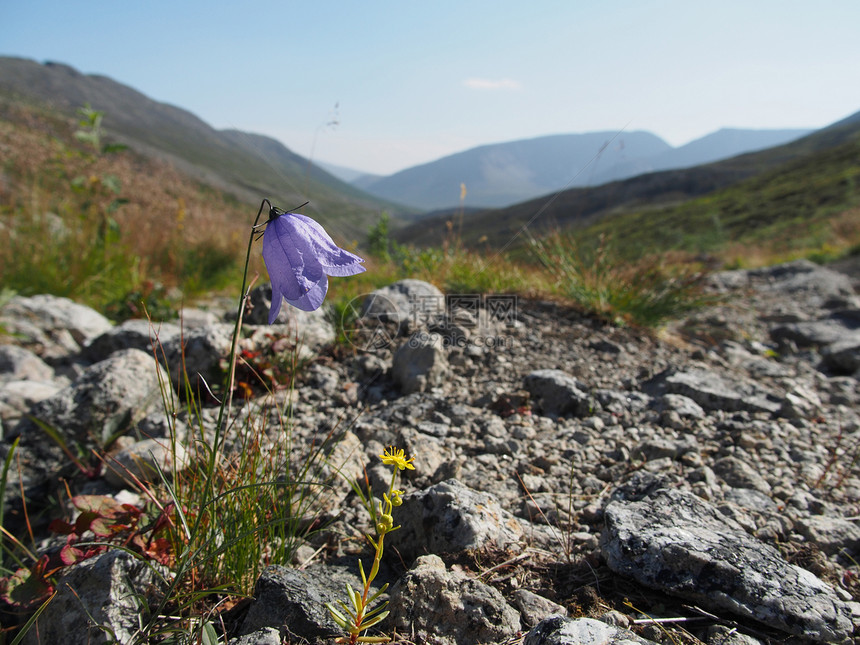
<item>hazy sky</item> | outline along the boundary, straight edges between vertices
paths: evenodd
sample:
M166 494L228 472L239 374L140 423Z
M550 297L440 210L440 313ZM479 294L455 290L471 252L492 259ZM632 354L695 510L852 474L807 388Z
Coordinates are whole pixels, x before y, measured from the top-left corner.
M723 127L775 128L821 127L860 110L860 2L854 0L793 1L789 0L607 0L589 3L572 0L423 2L359 0L293 2L269 0L140 0L136 1L0 0L0 54L67 63L83 72L104 74L159 100L185 108L217 128L236 128L277 137L297 154L382 175L478 145L549 134L597 131L649 130L676 146Z

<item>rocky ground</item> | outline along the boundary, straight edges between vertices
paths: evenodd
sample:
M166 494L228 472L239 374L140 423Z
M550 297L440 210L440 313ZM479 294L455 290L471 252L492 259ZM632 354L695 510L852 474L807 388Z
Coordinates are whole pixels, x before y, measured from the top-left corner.
M242 347L270 352L298 329L306 362L292 397L293 441L302 446L336 435L345 473L366 471L378 485L388 476L377 457L390 444L416 458L401 487L408 492L396 515L381 579L388 580L391 614L383 627L406 643L708 643L859 642L860 560L860 308L853 267L836 271L799 262L768 269L719 273L711 282L724 301L656 333L612 326L559 304L492 296L441 293L428 284L405 280L355 304L356 318L347 318L350 342L334 343L334 329L324 316L291 311L283 324L265 327L265 290L255 292ZM156 451L165 426L148 324L134 321L113 327L97 313L54 297L14 298L0 313L6 344L0 346L0 413L4 458L16 437L21 437L5 498L9 530L21 527L21 490L36 505L69 462L27 415L33 415L86 446L121 435L111 446L111 457L124 464ZM230 644L328 641L337 633L320 600L343 596L344 578L356 586L355 557L369 558L359 533L368 526L355 496L345 485L327 500L332 529L310 539L292 562L268 568L258 581L254 599L225 614ZM119 642L131 642L136 615L121 599L147 585L132 556L113 550L68 568L57 586L61 591L39 620L41 642L106 642L90 623L110 624ZM230 341L229 310L186 310L182 324L166 323L158 329L166 365L175 376L183 342L188 371L217 384ZM80 488L124 497L125 482L110 471ZM271 399L256 399L257 410L273 406Z

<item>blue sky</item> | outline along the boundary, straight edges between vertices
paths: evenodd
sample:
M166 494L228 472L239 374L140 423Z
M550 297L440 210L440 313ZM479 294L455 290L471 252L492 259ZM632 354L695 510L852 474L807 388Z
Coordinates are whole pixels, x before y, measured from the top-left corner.
M217 128L233 127L276 137L300 155L383 175L478 145L551 134L594 131L649 130L676 146L724 127L774 128L821 127L860 110L860 3L855 0L789 1L606 0L599 2L520 0L407 2L365 0L304 2L193 0L100 1L0 0L0 54L67 63L83 72L107 75L158 100L187 109Z

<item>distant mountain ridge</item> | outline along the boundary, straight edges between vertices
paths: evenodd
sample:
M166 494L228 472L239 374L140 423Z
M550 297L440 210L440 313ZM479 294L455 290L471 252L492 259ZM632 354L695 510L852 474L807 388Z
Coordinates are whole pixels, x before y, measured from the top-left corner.
M339 179L359 188L363 188L362 184L372 182L383 177L383 175L368 173L364 171L325 162L317 161L316 164L320 167Z
M595 185L628 178L641 174L665 170L689 168L788 143L808 134L813 131L809 129L781 129L767 130L724 128L678 147L670 149L653 157L642 159L637 162L623 161L595 175Z
M835 166L840 169L820 183L838 183L832 195L809 197L813 199L831 200L835 204L851 202L845 194L853 194L852 172L838 165L858 159L857 152L860 147L860 111L828 126L788 143L698 166L640 174L626 179L588 187L573 188L506 207L480 210L463 219L459 231L463 244L470 245L508 246L522 244L526 228L540 236L549 231L583 227L612 216L671 207L705 195L710 195L761 175L778 179L784 172L815 177L816 169L835 156L840 160ZM459 210L453 208L429 215L396 232L398 240L420 246L430 246L441 243L449 233L449 222ZM800 190L799 183L786 189L791 193ZM758 195L754 191L749 200L756 201ZM634 237L636 230L624 232ZM676 221L670 224L678 230Z
M376 222L382 209L397 213L404 210L372 196L338 179L273 139L266 136L232 130L216 130L191 113L171 105L154 101L136 90L104 76L83 74L68 65L53 63L41 64L27 59L0 57L0 95L9 100L21 100L39 104L71 116L85 103L105 113L104 128L109 135L142 153L167 160L188 175L234 195L241 201L252 203L268 196L284 207L292 207L310 200L305 212L332 226L344 237L359 238Z
M461 184L465 184L467 192L466 204L470 206L502 206L552 192L567 185L574 178L588 180L593 169L590 162L600 154L614 163L619 160L653 156L671 148L667 143L655 135L645 132L595 132L583 134L552 135L477 147L431 162L410 168L369 183L362 182L361 187L370 193L398 203L430 210L451 207L458 204Z
M809 133L810 129L774 130L723 129L675 149L657 136L648 132L605 132L554 135L477 147L380 178L369 176L351 180L355 185L381 198L422 209L443 209L458 206L461 182L467 189L466 205L473 207L502 207L568 188L598 185L655 171L695 166L786 143Z

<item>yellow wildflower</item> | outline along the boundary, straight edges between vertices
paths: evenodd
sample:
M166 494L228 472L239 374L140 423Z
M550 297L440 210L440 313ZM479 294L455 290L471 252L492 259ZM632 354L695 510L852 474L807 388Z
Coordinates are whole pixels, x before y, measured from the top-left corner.
M414 470L414 466L410 463L414 460L414 457L407 460L405 457L405 451L402 449L398 449L390 446L380 457L385 465L394 466L400 470L405 470L407 469Z

